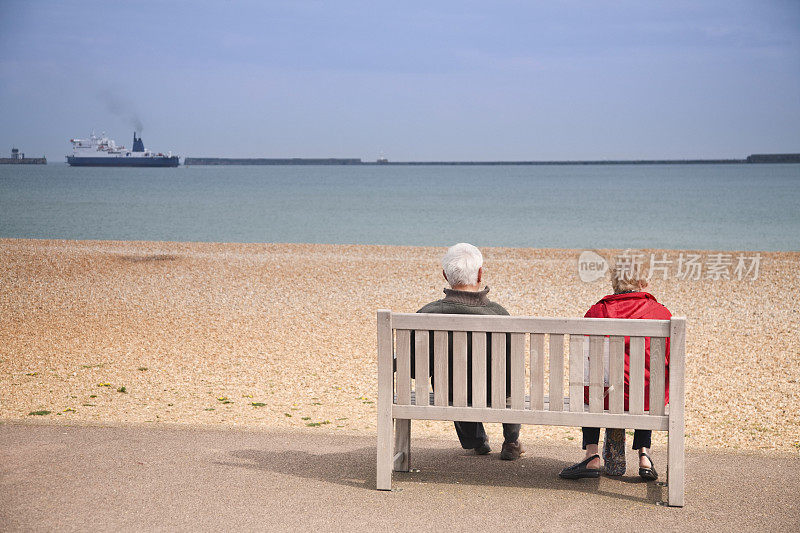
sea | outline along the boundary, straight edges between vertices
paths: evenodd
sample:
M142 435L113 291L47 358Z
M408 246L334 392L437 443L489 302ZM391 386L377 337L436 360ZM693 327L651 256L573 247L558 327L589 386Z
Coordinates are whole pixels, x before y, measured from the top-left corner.
M239 242L269 242L443 246L464 241L481 246L590 249L611 248L641 248L760 251L800 251L800 164L586 165L529 166L508 165L444 166L432 165L410 166L376 165L352 166L195 166L159 169L113 168L75 168L53 163L45 165L0 165L0 238Z

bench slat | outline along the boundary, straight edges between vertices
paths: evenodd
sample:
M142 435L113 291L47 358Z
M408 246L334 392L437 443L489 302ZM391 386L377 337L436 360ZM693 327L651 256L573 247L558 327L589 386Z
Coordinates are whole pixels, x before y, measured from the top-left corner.
M563 344L564 336L559 334L549 334L549 394L551 398L559 398L563 396L563 372L564 368L563 359ZM549 411L562 411L564 406L562 402L550 402Z
M665 347L666 339L657 337L650 338L650 357L649 404L650 414L657 415L664 415L665 380Z
M511 409L524 409L525 403L525 358L524 354L525 342L525 334L511 334Z
M427 406L429 399L429 332L426 330L417 330L415 333L415 384L416 400L415 405Z
M491 337L491 345L492 349L491 360L492 364L491 371L491 407L494 409L506 409L506 335L494 333Z
M590 357L589 406L590 412L602 412L604 404L604 358L603 356L604 340L603 336L594 335L590 337Z
M669 416L660 416L579 412L556 412L544 410L523 410L464 407L446 407L432 406L426 407L393 405L392 417L403 419L444 420L530 424L581 427L632 428L664 431L668 428Z
M572 334L569 339L569 388L570 408L571 412L583 411L584 383L584 351L585 336Z
M453 406L467 406L467 332L453 332Z
M630 368L629 377L629 412L632 414L642 414L644 411L644 374L645 366L644 362L645 346L645 341L644 337L630 337L630 345L629 364Z
M434 404L438 406L446 406L448 403L448 383L449 379L448 356L448 335L446 331L437 331L434 331Z
M544 407L543 411L549 411L549 406L550 398L546 394L543 398ZM589 406L583 403L582 397L578 404L583 406L579 412L589 413ZM568 408L570 405L570 398L564 396L562 400L567 411L572 411ZM524 410L530 410L530 397L526 395L524 402ZM411 405L416 405L415 398L416 393L412 391L411 396ZM433 392L429 393L430 397L429 405L433 407ZM669 406L665 406L665 411L664 416L669 415ZM507 408L511 409L510 398L507 398ZM644 416L649 416L649 413L645 412ZM448 407L454 407L451 402ZM472 407L472 405L468 403L467 407ZM610 411L603 411L613 414ZM395 394L395 404L397 398Z
M624 413L624 407L624 337L618 336L611 336L609 342L609 357L610 361L609 382L610 387L609 398L609 410L613 413Z
M487 392L486 389L487 378L486 365L486 334L482 332L472 332L472 398L473 406L478 407L486 407Z
M392 313L393 327L401 329L418 329L456 331L474 331L516 333L540 333L598 335L626 335L668 337L670 333L668 320L609 319L605 318L551 318L478 315L430 314L418 313Z
M544 334L536 333L530 335L530 396L531 400L530 405L530 409L539 410L543 409L544 385Z
M396 380L397 404L410 405L411 395L411 375L410 371L411 347L411 332L408 330L396 330L396 358L397 364Z

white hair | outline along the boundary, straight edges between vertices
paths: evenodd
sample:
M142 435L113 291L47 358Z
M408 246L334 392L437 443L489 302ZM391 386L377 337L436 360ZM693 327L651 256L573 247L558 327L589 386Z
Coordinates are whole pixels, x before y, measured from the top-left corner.
M466 285L474 285L478 283L478 272L483 263L483 258L481 253L478 248L473 245L466 243L458 243L449 248L442 260L442 267L448 282L452 287Z

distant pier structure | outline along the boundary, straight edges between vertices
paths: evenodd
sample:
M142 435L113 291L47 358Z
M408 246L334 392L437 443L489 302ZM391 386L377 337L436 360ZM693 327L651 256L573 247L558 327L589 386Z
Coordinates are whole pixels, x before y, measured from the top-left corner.
M783 154L753 154L747 157L747 163L800 163L800 153L785 153Z
M800 163L800 153L785 153L783 154L753 154L745 158L737 159L673 159L651 160L542 160L516 161L512 160L490 161L391 161L382 154L374 161L363 161L359 158L233 158L211 157L187 157L184 162L185 166L198 165L364 165L423 166L427 165L444 166L476 166L495 165L499 166L514 165L536 166L555 165L687 165L710 164L752 164L775 163Z
M187 157L184 161L184 166L201 165L362 165L361 159L355 158L222 158L200 157Z
M45 157L37 158L26 158L24 153L21 153L18 148L14 147L11 151L11 158L0 158L0 164L46 164L47 162Z

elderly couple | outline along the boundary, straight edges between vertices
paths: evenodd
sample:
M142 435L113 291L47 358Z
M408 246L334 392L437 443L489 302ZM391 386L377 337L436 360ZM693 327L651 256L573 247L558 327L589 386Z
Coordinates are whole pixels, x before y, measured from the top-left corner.
M508 311L499 304L488 300L489 287L480 288L483 277L483 258L481 252L472 244L460 243L449 248L442 261L443 275L450 287L444 289L445 297L422 307L418 313L474 314L487 315L509 315ZM590 308L584 317L597 318L669 319L671 315L667 308L657 302L651 294L642 291L647 285L643 271L629 266L625 269L612 267L612 286L615 294L606 296ZM583 432L584 460L560 471L560 478L571 479L599 476L601 471L600 457L598 451L600 428L584 427ZM480 455L488 454L491 450L483 425L477 422L455 422L455 427L461 446ZM624 430L609 431L607 431L604 454L606 474L619 475L624 474ZM657 480L657 472L648 453L651 443L651 431L635 430L632 448L639 452L639 475L646 480ZM515 460L525 451L519 441L520 424L503 424L504 441L499 457L504 460ZM628 410L629 354L629 343L625 344L625 409ZM649 345L646 350L645 388L649 391ZM669 351L667 347L667 377L668 371ZM665 393L665 401L668 401L668 389ZM645 403L649 396L645 392Z

